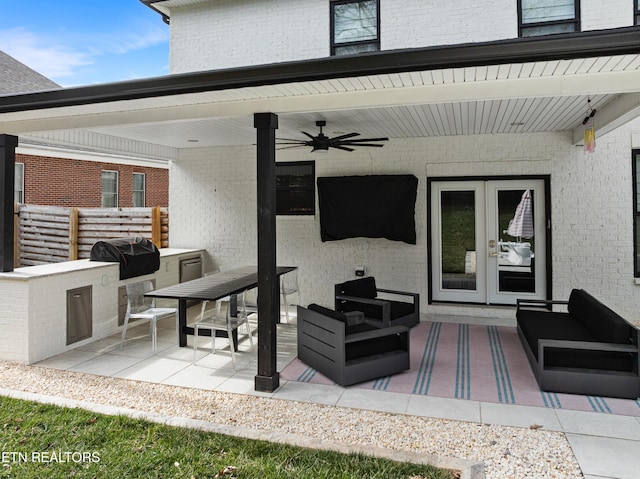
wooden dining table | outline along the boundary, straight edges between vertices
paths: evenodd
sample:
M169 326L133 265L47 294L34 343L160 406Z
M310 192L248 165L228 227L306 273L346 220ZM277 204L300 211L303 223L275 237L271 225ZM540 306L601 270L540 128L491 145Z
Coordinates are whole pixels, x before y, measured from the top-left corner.
M211 274L204 277L147 292L144 296L178 300L178 342L180 347L187 346L187 335L194 335L194 328L187 326L187 302L192 300L203 301L215 301L229 296L233 297L243 292L258 287L258 274L256 265L243 267ZM278 266L275 271L278 277L294 270L298 267L288 266ZM199 330L199 335L211 336L211 331L207 329ZM226 336L226 331L215 331L222 336ZM237 337L234 333L234 341L237 346ZM232 298L232 308L236 305Z

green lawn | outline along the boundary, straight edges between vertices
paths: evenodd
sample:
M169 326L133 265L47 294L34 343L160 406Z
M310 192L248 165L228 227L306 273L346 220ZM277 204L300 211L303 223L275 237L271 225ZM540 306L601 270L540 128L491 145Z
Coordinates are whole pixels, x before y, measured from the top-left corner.
M187 478L294 478L298 479L343 478L413 478L450 479L455 476L449 471L427 466L396 462L359 455L348 455L246 439L159 424L120 416L105 416L86 411L0 397L1 439L2 449L0 477L45 479L70 478Z

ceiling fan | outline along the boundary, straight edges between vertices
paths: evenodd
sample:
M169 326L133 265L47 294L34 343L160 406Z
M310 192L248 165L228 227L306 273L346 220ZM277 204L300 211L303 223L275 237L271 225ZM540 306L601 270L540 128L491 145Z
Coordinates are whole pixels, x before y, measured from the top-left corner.
M320 120L315 123L320 129L319 135L314 136L304 131L300 131L310 139L304 140L280 138L278 145L292 145L279 148L280 149L303 147L307 146L312 147L312 151L326 151L330 148L334 148L350 152L355 150L350 146L381 147L385 145L372 143L373 142L388 141L388 138L370 138L352 139L361 134L353 132L330 138L323 133L322 128L327 125L325 120Z

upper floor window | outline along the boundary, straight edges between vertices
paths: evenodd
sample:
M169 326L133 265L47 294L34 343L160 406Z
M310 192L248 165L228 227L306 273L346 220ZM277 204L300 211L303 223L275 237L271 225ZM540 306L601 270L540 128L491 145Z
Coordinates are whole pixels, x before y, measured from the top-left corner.
M640 1L638 0L634 0L634 24L636 25L640 25Z
M146 191L145 184L145 173L133 173L133 187L132 185L133 192L133 196L132 201L133 207L145 207L145 195Z
M276 163L276 215L315 215L315 163L312 161L303 161L301 162L280 162Z
M15 163L15 175L14 198L14 203L24 203L24 163Z
M118 207L118 172L114 171L102 170L102 199L101 203L102 207Z
M519 0L518 4L519 22L519 36L523 37L536 36L559 33L578 32L580 28L579 0Z
M340 55L376 51L380 51L379 18L379 0L354 1L348 0L331 1L331 55Z

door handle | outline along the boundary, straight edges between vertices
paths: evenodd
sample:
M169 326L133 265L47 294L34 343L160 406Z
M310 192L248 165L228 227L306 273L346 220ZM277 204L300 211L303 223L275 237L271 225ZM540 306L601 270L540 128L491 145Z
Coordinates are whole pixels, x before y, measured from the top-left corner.
M489 252L489 256L492 257L499 257L500 255L499 253L495 252Z

